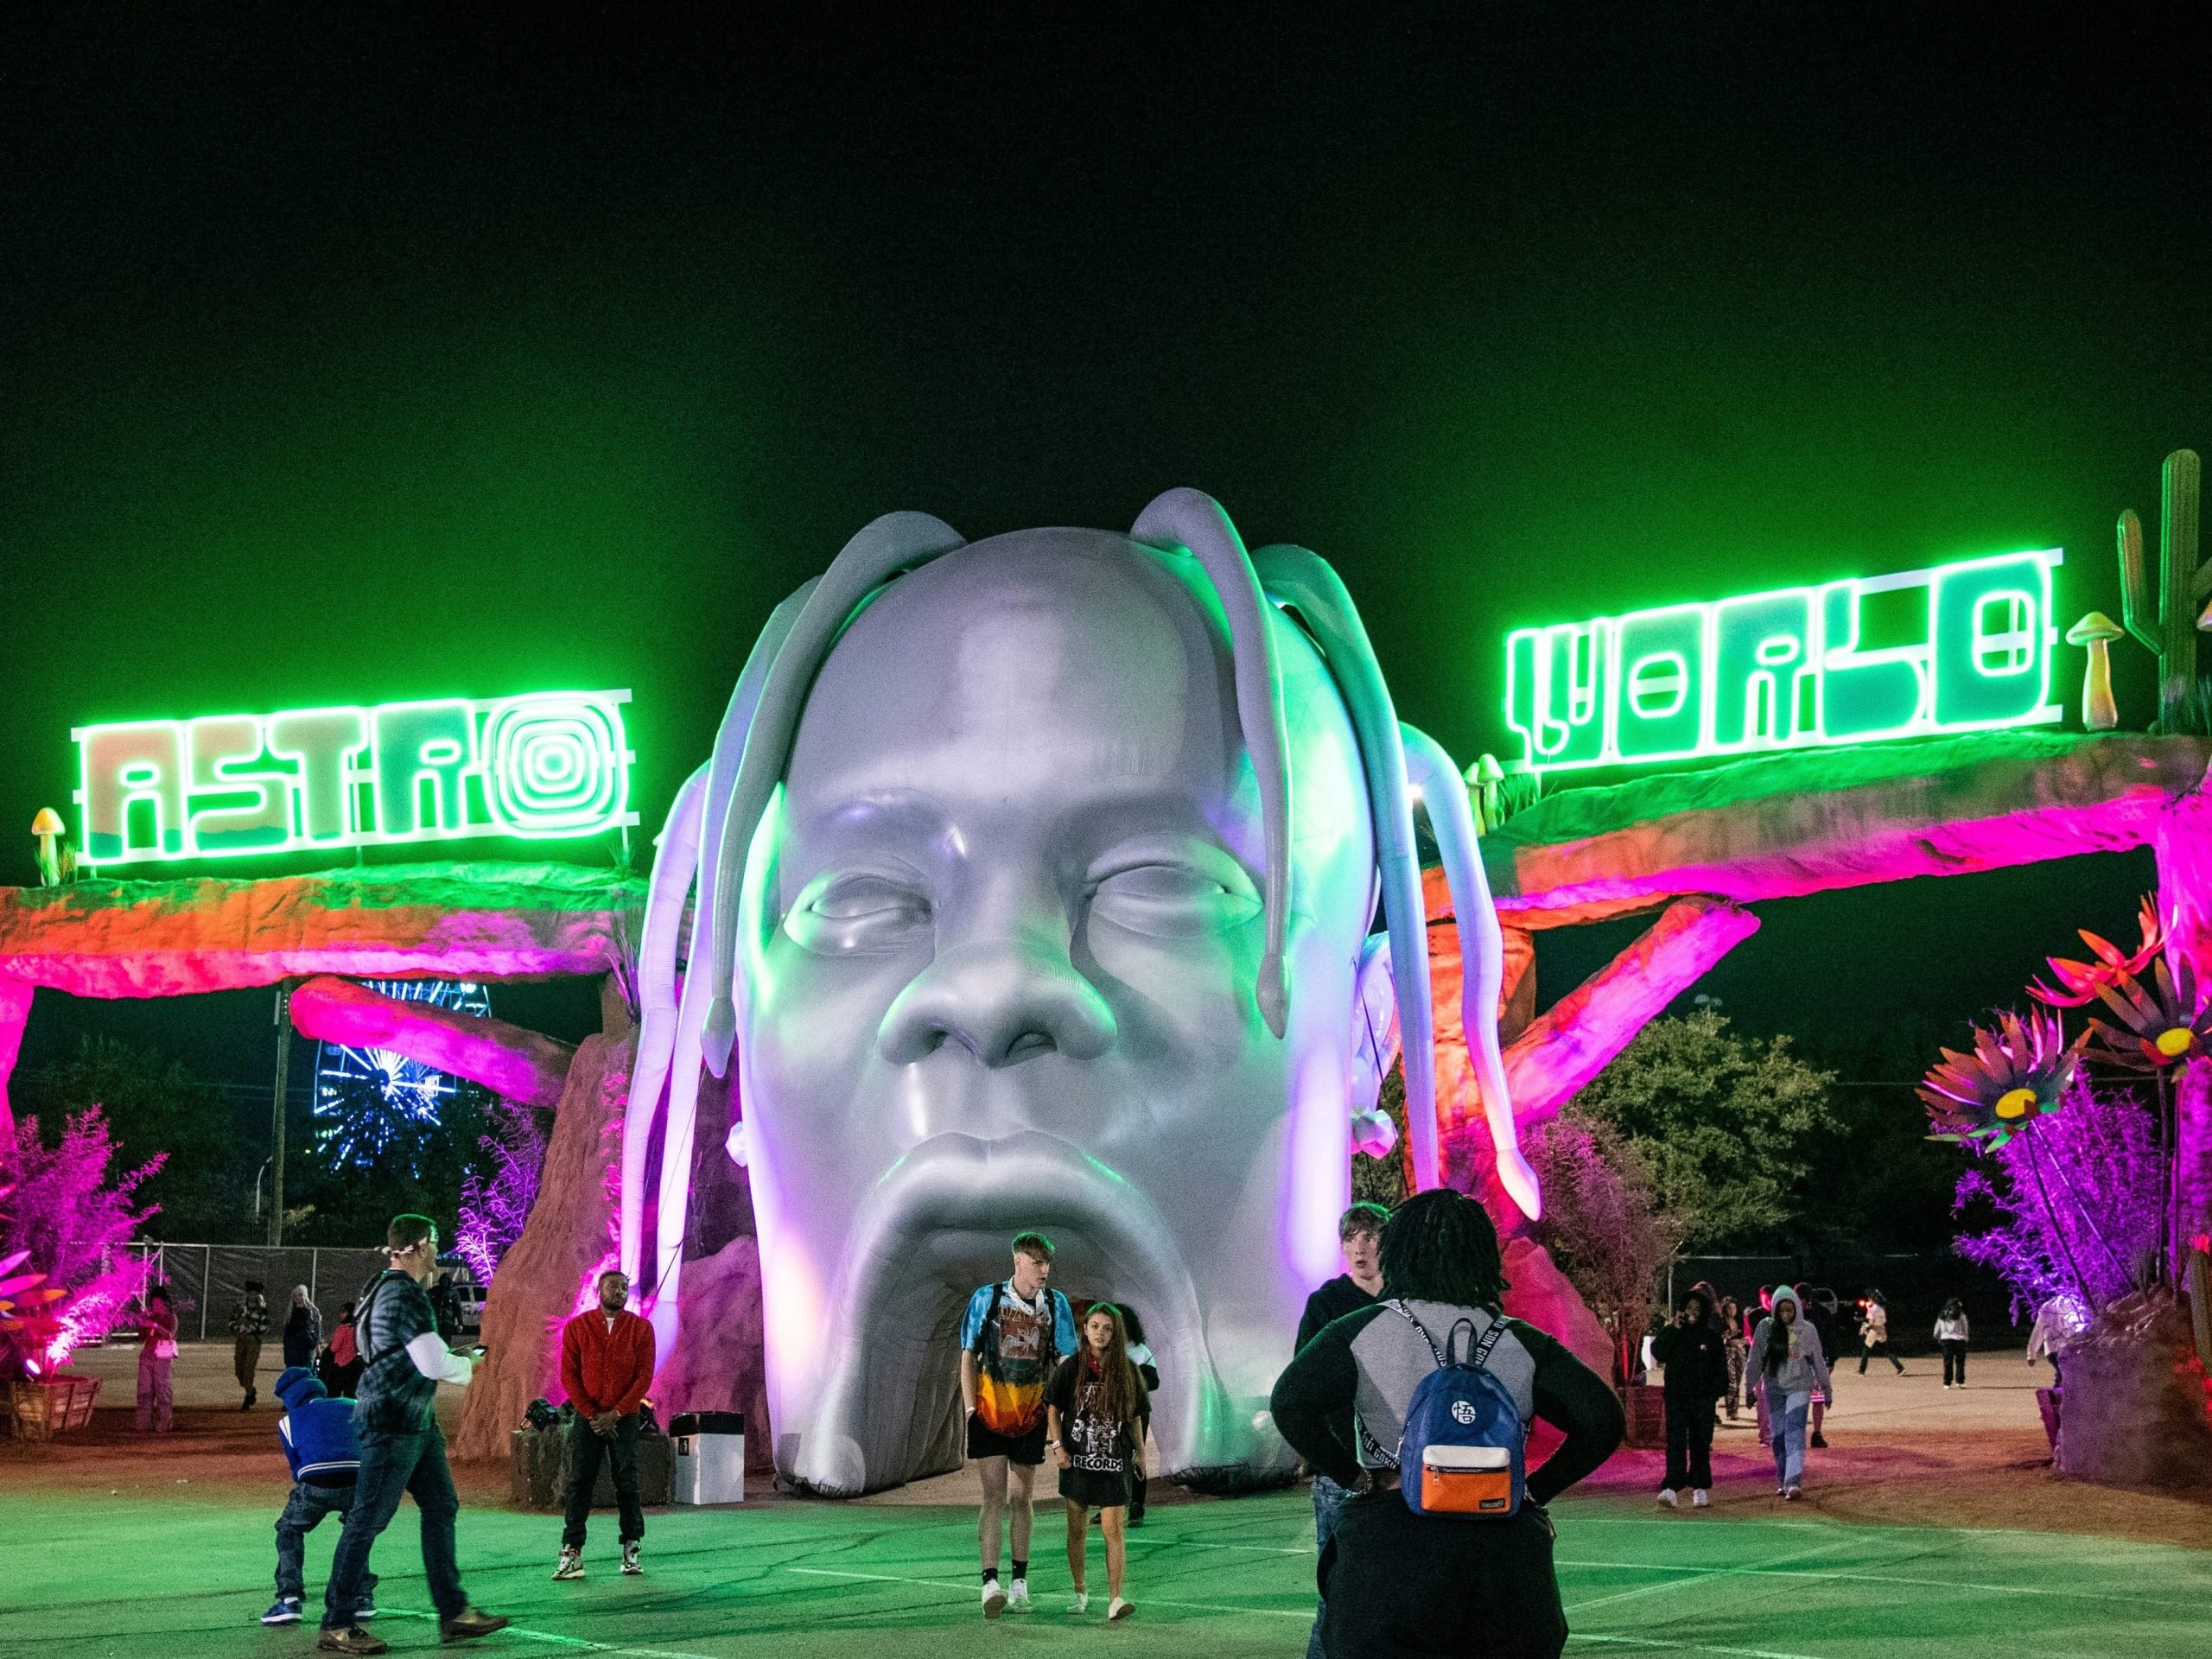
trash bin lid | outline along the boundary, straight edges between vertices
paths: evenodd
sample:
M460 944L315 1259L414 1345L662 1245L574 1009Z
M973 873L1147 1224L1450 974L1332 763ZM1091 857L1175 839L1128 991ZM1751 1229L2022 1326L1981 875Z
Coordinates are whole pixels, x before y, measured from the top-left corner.
M744 1432L743 1413L729 1411L693 1412L677 1414L670 1422L668 1432L671 1437L689 1437L707 1434L741 1435Z

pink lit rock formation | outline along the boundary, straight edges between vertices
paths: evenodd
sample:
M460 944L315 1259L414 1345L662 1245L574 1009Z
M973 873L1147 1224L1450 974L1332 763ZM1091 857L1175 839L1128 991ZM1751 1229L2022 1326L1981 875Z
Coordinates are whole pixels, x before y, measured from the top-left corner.
M270 985L285 979L328 973L353 977L436 977L493 981L605 973L625 967L635 916L643 908L643 880L565 865L468 864L368 867L268 880L88 881L48 889L0 889L0 976L92 997L159 996Z
M503 1258L486 1301L481 1338L488 1351L467 1390L453 1454L462 1459L505 1459L510 1436L532 1398L562 1399L557 1380L559 1328L572 1311L583 1279L612 1252L614 1209L611 1185L635 1042L632 1034L615 1039L595 1034L581 1044L568 1072L541 1175L538 1193L521 1236Z
M763 1312L757 1240L747 1235L732 1240L715 1254L687 1262L683 1279L685 1315L673 1354L665 1357L654 1386L654 1399L664 1424L674 1413L687 1411L737 1411L745 1415L747 1468L763 1473L772 1467L772 1444L767 1414Z
M2170 808L2202 786L2212 747L2202 738L2007 732L1897 744L1773 754L1703 771L1642 778L1604 789L1566 789L1518 814L1483 840L1487 874L1503 921L1525 927L1567 925L1641 908L1673 897L1707 894L1745 903L1918 876L1965 874L2098 851L2126 850L2152 842Z
M389 996L350 981L321 975L297 987L289 1001L293 1025L304 1036L348 1046L388 1049L441 1071L477 1082L506 1100L546 1110L558 1107L575 1051L567 1045L499 1020Z
M15 1138L15 1121L9 1098L8 1084L20 1054L22 1039L32 1004L35 987L20 980L0 978L0 1146L13 1146Z
M2091 1329L2063 1349L2064 1382L2056 1465L2065 1474L2111 1484L2212 1488L2212 1417L2204 1364L2196 1353L2188 1315L2170 1293L2162 1289L2135 1293L2103 1308Z

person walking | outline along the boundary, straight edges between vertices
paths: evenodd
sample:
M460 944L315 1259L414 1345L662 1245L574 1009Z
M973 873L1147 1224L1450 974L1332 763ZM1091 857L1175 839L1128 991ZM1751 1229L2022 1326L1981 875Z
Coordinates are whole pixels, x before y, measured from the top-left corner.
M361 1452L355 1494L334 1556L317 1650L353 1655L381 1655L387 1644L358 1626L353 1611L365 1597L370 1552L406 1494L414 1497L419 1512L424 1569L442 1642L477 1638L506 1627L510 1619L484 1613L469 1604L459 1577L455 1538L458 1501L434 1406L438 1382L467 1382L473 1365L467 1356L450 1351L437 1333L425 1288L437 1273L438 1230L429 1217L404 1213L389 1224L386 1252L391 1266L362 1293L357 1322L365 1362L354 1417Z
M357 1343L354 1302L343 1303L318 1360L318 1374L329 1395L351 1398L355 1395L362 1367Z
M1738 1418L1743 1390L1748 1338L1738 1303L1732 1298L1723 1298L1720 1307L1727 1374L1725 1402L1727 1418L1732 1422Z
M295 1286L281 1338L284 1368L311 1368L321 1341L321 1315L310 1300L308 1286Z
M555 1580L582 1580L588 1517L602 1458L611 1462L619 1508L621 1571L626 1576L640 1574L639 1550L645 1527L639 1496L638 1448L641 1408L655 1372L656 1336L649 1322L626 1309L630 1283L620 1270L609 1268L597 1280L598 1306L568 1319L562 1333L560 1376L575 1416L569 1432L569 1469L565 1499L564 1524Z
M1817 1329L1803 1313L1796 1291L1786 1283L1773 1289L1771 1314L1758 1325L1751 1345L1757 1389L1764 1401L1776 1468L1777 1496L1792 1502L1801 1497L1804 1468L1807 1421L1813 1394L1827 1389L1830 1376Z
M2054 1387L2063 1388L2061 1348L2084 1328L2075 1304L2064 1295L2055 1295L2040 1305L2031 1327L2026 1353L2026 1363L2031 1368L2039 1357L2047 1359L2054 1371Z
M1033 1496L1035 1471L1044 1461L1047 1414L1044 1393L1061 1359L1077 1353L1077 1341L1071 1309L1064 1294L1049 1287L1054 1247L1046 1236L1033 1230L1012 1240L1013 1269L1007 1280L978 1288L971 1296L963 1322L959 1382L966 1412L966 1454L976 1465L982 1490L979 1541L983 1617L1032 1611L1026 1573L1033 1520ZM1011 1547L1011 1583L1002 1590L999 1580L1002 1516Z
M1147 1390L1129 1357L1122 1313L1110 1304L1100 1303L1088 1310L1082 1323L1083 1351L1060 1362L1046 1392L1047 1426L1046 1446L1059 1467L1058 1489L1067 1508L1067 1553L1072 1586L1068 1612L1077 1617L1087 1611L1086 1551L1090 1511L1097 1510L1105 1545L1109 1593L1108 1620L1117 1623L1135 1611L1125 1596L1126 1542L1123 1530Z
M1905 1373L1902 1363L1889 1351L1888 1317L1885 1301L1879 1291L1869 1288L1861 1301L1860 1334L1862 1344L1862 1352L1858 1369L1860 1375L1866 1375L1870 1360L1878 1357L1887 1359L1899 1376Z
M173 1427L174 1399L171 1372L178 1351L178 1321L167 1284L154 1284L146 1292L140 1324L141 1343L137 1370L136 1427L138 1432L170 1433Z
M1946 1389L1966 1387L1966 1361L1970 1333L1969 1320L1960 1298L1954 1296L1945 1302L1934 1325L1934 1334L1941 1348L1943 1363L1943 1385Z
M1150 1399L1160 1385L1155 1357L1145 1340L1141 1316L1135 1307L1123 1304L1118 1306L1127 1335L1128 1360L1136 1369L1145 1390L1131 1465L1132 1488L1128 1519L1130 1528L1145 1524L1147 1491L1146 1446L1151 1422Z
M1338 1232L1344 1273L1325 1282L1308 1296L1296 1334L1293 1357L1335 1319L1374 1306L1381 1295L1382 1282L1380 1255L1382 1231L1390 1217L1390 1210L1377 1202L1355 1202L1340 1217ZM1317 1467L1313 1468L1313 1495L1317 1549L1325 1552L1348 1490ZM1309 1636L1307 1659L1322 1659L1321 1635L1325 1607L1319 1605ZM1338 1439L1349 1443L1353 1434L1351 1409L1347 1402L1332 1427Z
M279 1376L273 1391L283 1409L277 1432L294 1484L276 1524L276 1599L259 1622L272 1626L299 1624L303 1611L305 1538L327 1514L346 1514L356 1495L360 1454L353 1421L353 1402L329 1396L322 1383L304 1367L288 1367ZM351 1611L354 1625L378 1616L373 1604L376 1574L365 1573L359 1600Z
M1669 1508L1677 1507L1681 1491L1688 1490L1692 1507L1707 1507L1712 1483L1710 1453L1715 1427L1715 1408L1727 1382L1727 1351L1721 1329L1713 1323L1707 1290L1694 1287L1685 1294L1669 1325L1653 1339L1655 1357L1664 1370L1662 1396L1665 1417L1666 1469L1657 1501Z
M1818 1289L1806 1283L1796 1286L1802 1312L1818 1334L1823 1356L1840 1351L1837 1333L1839 1304L1833 1290ZM1808 1446L1813 1449L1827 1450L1828 1445L1823 1432L1825 1417L1834 1399L1832 1379L1814 1392L1810 1403Z
M233 1312L230 1326L233 1338L234 1376L244 1394L240 1411L250 1411L257 1401L257 1374L260 1351L269 1328L269 1310L261 1281L249 1280L244 1283L241 1297Z
M1555 1533L1545 1505L1605 1461L1625 1431L1622 1404L1610 1385L1550 1336L1501 1313L1503 1279L1496 1230L1479 1203L1445 1187L1410 1197L1392 1215L1380 1239L1383 1300L1332 1321L1303 1346L1274 1385L1269 1407L1279 1431L1300 1458L1348 1491L1317 1570L1324 1605L1322 1650L1332 1659L1394 1659L1416 1655L1480 1655L1484 1659L1557 1659L1568 1636L1552 1556ZM1526 1478L1521 1507L1508 1518L1467 1521L1415 1514L1399 1491L1398 1447L1414 1389L1438 1367L1438 1346L1465 1321L1478 1345L1499 1327L1484 1366L1511 1395L1524 1426L1538 1416L1564 1431L1564 1441Z
M1745 1309L1745 1321L1747 1351L1747 1369L1751 1364L1750 1346L1759 1325L1772 1314L1774 1286L1763 1286L1758 1292L1758 1310ZM1770 1443L1772 1434L1765 1394L1754 1374L1748 1391L1754 1408L1756 1431L1762 1444Z

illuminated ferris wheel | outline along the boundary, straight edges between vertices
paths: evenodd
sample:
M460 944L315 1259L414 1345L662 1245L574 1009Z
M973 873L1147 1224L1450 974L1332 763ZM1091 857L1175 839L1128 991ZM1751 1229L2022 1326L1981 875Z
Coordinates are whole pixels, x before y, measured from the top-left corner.
M413 1143L423 1130L435 1127L465 1086L461 1080L388 1049L322 1042L318 1045L314 1106L318 1146L330 1163L340 1166L379 1165L397 1149L412 1163ZM370 980L363 983L387 996L480 1016L489 1014L488 996L481 983L435 980Z

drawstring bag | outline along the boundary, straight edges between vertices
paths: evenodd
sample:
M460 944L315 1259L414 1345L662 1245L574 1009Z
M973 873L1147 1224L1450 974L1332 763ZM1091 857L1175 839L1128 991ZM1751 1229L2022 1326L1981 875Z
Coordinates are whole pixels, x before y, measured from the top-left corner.
M1493 1318L1478 1341L1471 1319L1456 1321L1442 1350L1401 1300L1387 1304L1415 1326L1429 1346L1437 1368L1415 1387L1407 1408L1399 1450L1400 1491L1414 1515L1459 1519L1506 1519L1516 1515L1523 1497L1525 1426L1510 1390L1485 1364L1503 1331L1504 1320ZM1464 1362L1457 1357L1459 1327L1466 1327L1472 1345Z

